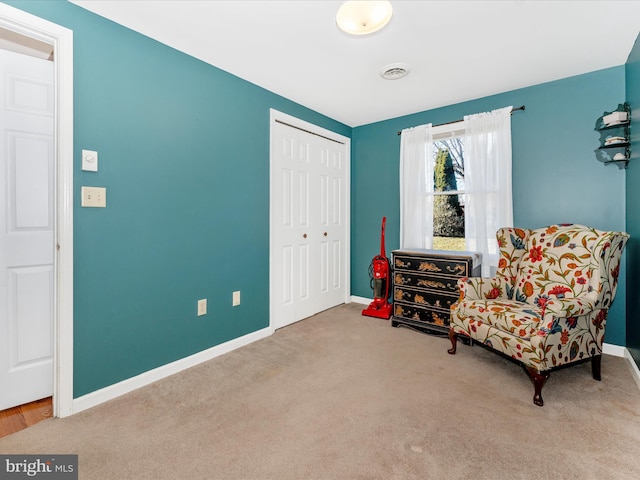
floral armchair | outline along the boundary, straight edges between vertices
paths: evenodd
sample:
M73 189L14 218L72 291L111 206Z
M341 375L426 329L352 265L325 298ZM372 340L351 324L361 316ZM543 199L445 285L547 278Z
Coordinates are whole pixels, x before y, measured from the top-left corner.
M468 277L458 280L460 296L458 301L451 306L451 319L449 335L452 345L449 354L455 354L459 334L468 337L523 364L534 383L534 404L543 406L541 391L553 368L591 358L593 379L600 380L602 348L607 315L615 296L622 252L629 235L621 232L605 232L579 225L557 225L534 230L514 228L502 228L496 233L501 256L495 278Z

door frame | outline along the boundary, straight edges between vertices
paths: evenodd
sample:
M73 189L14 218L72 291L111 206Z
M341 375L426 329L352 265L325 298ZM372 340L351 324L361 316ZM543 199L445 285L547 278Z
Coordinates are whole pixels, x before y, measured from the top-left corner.
M54 194L54 237L55 241L54 272L54 341L54 366L53 415L63 417L73 414L73 32L66 28L0 2L0 27L44 42L54 47L54 153L55 157Z
M345 182L346 186L345 191L345 257L343 266L344 284L344 303L348 303L350 299L350 215L351 208L350 199L351 186L350 175L350 156L351 150L349 138L287 114L271 108L270 113L270 143L269 148L270 170L269 229L269 286L274 280L274 270L275 266L273 262L275 245L274 238L274 231L276 227L273 222L273 210L274 206L273 195L273 180L272 175L273 159L271 153L275 138L275 131L274 126L277 121L298 129L344 144L345 152ZM275 330L273 318L274 305L276 301L273 297L273 289L269 287L269 328L272 334Z

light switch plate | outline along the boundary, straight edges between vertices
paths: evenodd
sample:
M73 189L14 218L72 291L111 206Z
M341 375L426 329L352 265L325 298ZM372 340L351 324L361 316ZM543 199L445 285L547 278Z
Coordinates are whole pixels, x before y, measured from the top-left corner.
M240 304L240 291L234 291L232 297L232 306L239 306Z
M82 150L82 171L98 171L98 151Z
M106 188L102 187L94 187L82 186L81 191L81 207L91 207L106 208Z

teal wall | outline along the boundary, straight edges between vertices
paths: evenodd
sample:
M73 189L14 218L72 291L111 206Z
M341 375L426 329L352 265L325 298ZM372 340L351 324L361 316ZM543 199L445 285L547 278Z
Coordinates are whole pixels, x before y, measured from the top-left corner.
M24 2L5 2L74 31L74 396L77 397L240 336L269 326L269 108L273 108L349 137L351 128L64 1ZM80 208L80 187L84 185L107 187L107 209ZM81 149L99 151L99 172L81 172ZM207 297L209 315L196 317L196 301ZM242 305L234 308L231 304L233 290L241 290Z
M638 365L640 366L640 297L638 293L640 289L640 207L640 166L637 162L640 158L640 136L637 132L640 127L640 35L639 35L625 65L626 77L626 100L630 105L632 114L631 133L631 159L626 172L626 203L627 207L626 218L627 231L631 235L627 247L627 289L629 293L627 297L627 347Z
M399 246L399 157L400 139L396 131L426 123L437 124L461 119L464 115L509 106L525 105L527 110L514 112L512 118L514 221L518 227L535 228L556 223L580 223L604 230L625 230L625 172L614 166L605 166L596 160L594 150L598 145L599 135L594 130L596 120L604 111L613 109L625 100L625 68L620 66L612 68L483 98L355 128L352 139L352 295L372 297L368 277L368 266L372 257L378 253L381 216L387 216L387 253ZM610 312L605 342L618 345L625 345L625 290L624 272L621 273L617 299Z

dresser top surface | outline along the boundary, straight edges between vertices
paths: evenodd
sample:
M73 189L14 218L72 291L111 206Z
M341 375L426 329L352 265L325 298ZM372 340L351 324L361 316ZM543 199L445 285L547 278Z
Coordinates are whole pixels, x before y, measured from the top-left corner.
M442 257L455 258L465 257L468 258L480 259L482 254L478 252L464 251L442 250L420 249L414 248L416 249L403 249L393 250L391 254L400 255L408 255L425 256L425 255Z
M471 260L473 267L474 268L480 264L482 259L482 254L478 252L462 251L439 250L423 249L419 249L400 249L391 251L393 255L418 256L430 256L445 259L453 259L458 260L467 259Z

